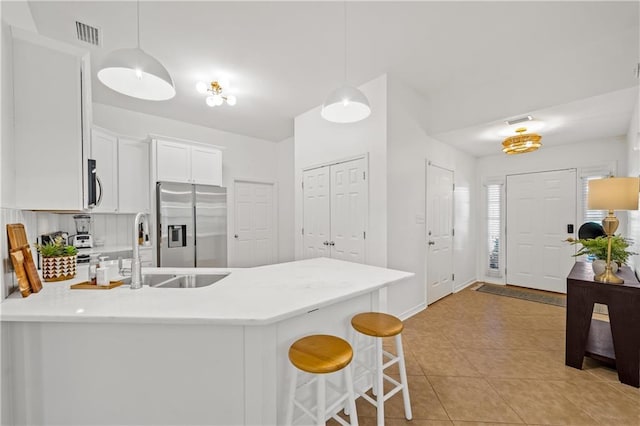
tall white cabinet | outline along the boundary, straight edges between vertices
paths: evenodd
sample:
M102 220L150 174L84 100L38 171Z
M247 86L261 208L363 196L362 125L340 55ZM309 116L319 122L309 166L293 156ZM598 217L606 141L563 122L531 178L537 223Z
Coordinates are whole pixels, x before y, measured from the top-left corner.
M13 44L12 64L13 68L15 155L16 207L23 209L42 210L79 211L87 207L86 188L86 176L89 136L89 124L91 120L90 68L88 52L17 28L12 28Z
M304 258L323 257L330 257L355 262L364 263L366 259L365 243L367 226L368 194L366 158L353 160L303 171L303 177L303 254Z

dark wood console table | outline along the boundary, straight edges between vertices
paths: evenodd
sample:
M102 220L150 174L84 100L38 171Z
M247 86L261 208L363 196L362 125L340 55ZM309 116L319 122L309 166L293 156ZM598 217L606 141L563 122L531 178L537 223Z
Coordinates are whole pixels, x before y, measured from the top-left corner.
M567 278L567 298L565 364L581 370L585 353L597 358L614 361L618 372L619 380L623 383L640 388L640 284L630 268L622 267L616 274L626 281L622 284L608 284L593 281L593 272L589 263L583 262L576 262ZM608 305L610 323L591 319L595 302Z

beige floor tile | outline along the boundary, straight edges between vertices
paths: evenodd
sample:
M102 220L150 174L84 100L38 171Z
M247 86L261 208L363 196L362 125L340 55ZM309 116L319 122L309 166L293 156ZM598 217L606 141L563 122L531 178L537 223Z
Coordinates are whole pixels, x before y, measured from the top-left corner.
M493 422L500 422L523 423L520 418L505 402L485 379L481 378L443 377L428 376L428 379L449 416L453 420L463 420Z
M636 388L622 383L618 381L614 382L607 383L608 385L617 390L631 399L638 404L640 404L640 388Z
M459 350L452 348L430 348L427 350L414 352L414 356L421 367L425 375L440 376L454 376L477 377L482 375Z
M640 424L640 404L613 387L608 382L585 382L581 383L559 382L549 382L549 384L557 389L566 398L589 415L605 425L634 425L636 426Z
M542 381L518 379L491 379L490 383L497 392L516 413L528 424L571 425L596 425L599 423L563 396L563 393L546 381Z

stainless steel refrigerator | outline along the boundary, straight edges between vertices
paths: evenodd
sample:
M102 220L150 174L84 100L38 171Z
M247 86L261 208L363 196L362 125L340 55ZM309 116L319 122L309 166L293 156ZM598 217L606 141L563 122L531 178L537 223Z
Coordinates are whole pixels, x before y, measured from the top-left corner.
M158 266L165 267L227 267L227 211L226 188L214 186L164 182L158 182L156 187L157 213L157 232L158 250L157 254Z

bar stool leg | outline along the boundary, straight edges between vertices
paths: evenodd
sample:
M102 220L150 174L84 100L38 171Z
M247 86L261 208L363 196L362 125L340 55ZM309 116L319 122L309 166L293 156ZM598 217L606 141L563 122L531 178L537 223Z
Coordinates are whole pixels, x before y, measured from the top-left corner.
M375 341L376 374L375 378L377 390L377 421L378 425L384 425L384 383L383 376L384 372L383 367L384 361L382 343L382 338L376 338Z
M290 381L289 395L288 402L286 418L285 423L287 426L291 426L293 422L294 409L295 409L294 403L296 391L297 381L297 375L298 375L297 371L295 367L290 369L291 374Z
M397 334L395 338L395 342L396 346L397 354L399 358L399 366L401 382L403 386L402 392L403 400L404 404L405 416L407 420L412 420L412 412L410 403L410 399L408 385L405 362L403 347L402 342L401 334Z
M316 422L317 426L323 426L327 423L325 421L326 399L326 387L325 378L324 374L317 374L317 399Z
M351 426L358 426L358 422L357 413L355 402L355 394L354 389L353 376L350 364L345 369L345 373L346 388L349 396L349 400L345 406L345 414L349 415L349 422Z

